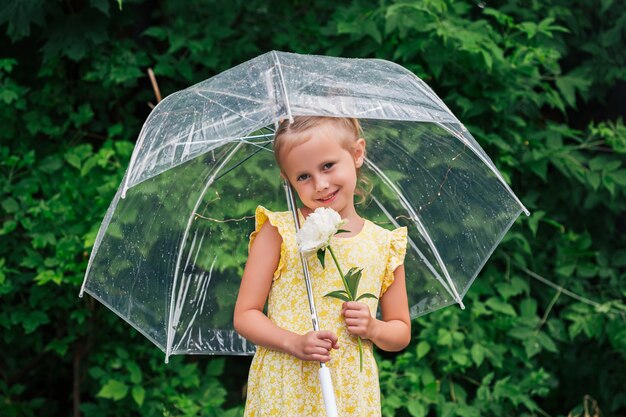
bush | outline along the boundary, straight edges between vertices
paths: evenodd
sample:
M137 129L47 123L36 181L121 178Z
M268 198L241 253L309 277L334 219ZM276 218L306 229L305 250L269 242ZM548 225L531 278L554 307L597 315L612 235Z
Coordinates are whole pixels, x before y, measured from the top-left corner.
M487 151L533 215L518 219L468 294L466 311L451 307L416 320L412 344L401 354L379 352L384 415L393 416L565 415L591 396L606 416L626 413L625 245L626 129L623 122L626 71L624 7L618 2L504 2L402 1L314 2L218 2L205 0L149 2L138 0L116 3L105 1L37 1L14 1L0 9L0 24L5 30L0 61L0 237L0 318L1 334L0 393L3 415L217 415L240 415L248 360L237 358L175 358L165 367L162 353L93 299L76 299L99 224L120 182L138 133L155 100L145 70L153 68L164 96L271 49L389 59L406 66L432 86Z

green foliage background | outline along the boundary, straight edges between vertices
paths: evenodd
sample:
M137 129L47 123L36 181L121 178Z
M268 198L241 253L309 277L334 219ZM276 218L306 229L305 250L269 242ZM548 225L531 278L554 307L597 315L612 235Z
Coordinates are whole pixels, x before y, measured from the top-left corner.
M611 0L491 1L414 0L302 1L127 0L120 4L107 0L4 0L0 8L0 143L0 414L9 416L124 415L240 416L249 358L174 357L166 367L160 351L92 298L76 298L99 224L128 164L135 139L155 97L145 71L153 68L164 96L269 50L389 59L407 67L431 85L488 152L533 216L519 219L481 273L466 298L467 309L448 308L415 321L411 346L398 355L378 352L384 416L553 416L578 415L585 394L594 398L605 416L626 414L626 237L626 129L621 118L626 111L626 11L623 3Z

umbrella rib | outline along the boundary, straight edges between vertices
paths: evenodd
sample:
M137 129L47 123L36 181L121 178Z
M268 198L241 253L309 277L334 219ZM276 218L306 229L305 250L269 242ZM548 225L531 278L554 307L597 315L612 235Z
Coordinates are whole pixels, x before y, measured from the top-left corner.
M176 297L176 301L174 309L174 315L173 322L171 326L173 328L177 326L179 322L182 311L182 302L186 297L191 282L190 273L186 278L184 272L183 275L181 285L181 289ZM168 335L168 344L169 342L169 333Z
M276 51L272 51L272 56L275 62L275 66L278 70L278 74L283 93L284 99L285 97L285 102L289 123L293 123L293 117L291 111L291 107L285 83L284 76L282 70L282 65L279 60Z
M269 149L262 146L259 146L257 150L254 151L254 152L247 156L242 160L238 162L234 165L233 166L228 168L225 172L215 179L215 180L219 180L220 179L229 173L233 170L247 161L258 153L263 150L267 150ZM245 142L239 142L242 143L247 143Z
M211 146L213 146L233 141L237 141L242 140L249 138L258 138L273 137L273 133L269 134L248 136L230 136L226 137L194 142L186 142L174 143L170 142L150 151L144 159L150 159L154 153L158 153L162 150L170 147L174 147L186 145L191 144L191 145L202 144L211 144L208 149L202 153L205 153L215 148ZM200 128L194 132L190 132L190 134L186 135L188 138L201 131L209 128L210 126Z
M243 119L249 120L253 122L257 122L258 121L251 118L244 114L234 110L231 108L220 103L215 100L204 95L199 92L195 94L197 94L205 100L206 100L220 107L221 107L229 112L238 116L242 118Z
M275 133L267 133L269 134L255 135L240 137L231 137L220 140L242 140L247 139L266 138L273 137ZM174 146L184 146L190 144L192 145L209 143L213 143L217 140L206 140L204 141L195 141L185 142L174 144ZM254 142L250 142L251 145Z
M421 164L415 157L415 156L408 152L404 147L400 146L400 144L393 140L390 140L391 145L393 146L401 152L402 152L403 156L408 158L413 161L416 165L420 166ZM424 170L427 175L435 182L440 181L428 170ZM443 189L442 192L447 193L447 190Z
M261 104L266 104L266 102L262 100L258 100L251 97L238 94L230 93L223 91L206 88L199 88L193 92L203 97L199 92L206 93L212 93L216 95L222 95L245 100L250 101L254 103Z
M370 159L366 158L365 161L368 166L369 167L376 172L386 185L390 187L398 196L401 203L411 216L411 218L414 222L431 249L453 293L451 294L455 299L462 309L464 309L464 305L441 257L429 234L426 230L420 218L406 198L397 187Z
M408 236L408 241L411 246L418 254L420 258L426 265L426 266L448 293L452 294L452 292L448 286L448 285L430 262L420 250L412 239ZM373 200L388 218L391 222L396 228L400 227L398 222L376 197L372 196Z
M194 313L192 318L189 323L187 328L181 337L177 345L172 348L172 351L175 352L179 349L181 344L192 329L192 325L198 313L198 309Z
M183 137L187 139L205 130L209 130L219 123L224 124L223 120L220 122L216 121L208 125L199 127L196 131L190 130L190 132L173 138L166 143L154 149L149 149L145 157L142 158L142 161L147 161L151 159L153 155L157 154L162 150L170 147L174 147L178 145L178 140ZM231 136L224 138L218 138L211 140L199 142L197 143L214 143L218 144L227 141L236 140L241 138L241 136ZM214 101L206 97L202 97L207 100L221 106L235 114L250 121L257 122L256 120L245 116ZM129 170L134 167L137 157L134 151L129 166ZM142 136L140 135L140 139L135 149L137 150L141 148L146 135ZM131 187L128 185L131 179L127 179L123 192L122 197L124 199L127 189ZM212 148L208 148L205 152L208 152ZM179 164L176 164L169 167L171 168ZM163 112L160 114L169 113L171 112Z
M217 257L217 255L212 262L208 276L204 273L200 274L200 278L199 278L201 289L200 295L198 297L199 301L200 309L195 311L193 316L189 323L185 332L181 337L179 342L172 349L173 352L177 352L181 344L185 339L186 335L191 331L193 323L198 313L202 313L207 292L209 284L211 280L213 270Z
M513 192L509 186L495 167L492 162L484 153L478 152L466 138L461 136L456 132L452 129L448 127L444 124L439 122L435 122L436 126L437 125L467 145L477 157L483 161L490 169L512 197L519 205L522 209L524 213L529 217L530 213L527 208L523 205L517 196ZM466 130L463 124L459 123L461 127Z
M212 263L210 267L208 278L205 282L202 288L200 296L199 295L200 301L200 312L202 313L204 308L206 297L208 293L208 289L212 276L213 269L217 259L217 254L214 258Z
M194 233L191 245L185 264L183 268L185 270L187 269L195 248L198 232L198 230Z
M243 144L243 142L239 142L233 149L224 159L216 169L205 185L196 202L194 209L191 211L179 248L172 287L172 292L176 291L178 278L182 259L184 246L192 223L198 208L200 205L202 200L208 189L216 179L217 175L230 160ZM166 330L167 337L166 354L166 363L168 362L171 351L174 335L172 332L172 324L175 305L173 296L171 296L169 313L168 326Z
M135 147L131 156L131 160L130 160L121 194L121 198L125 200L127 190L129 189L129 184L131 175L137 159L139 153L147 136L145 133L146 127L148 124L147 120L142 127L139 137L139 140Z
M229 142L242 141L248 138L248 136L231 136L223 138L216 138L216 139L192 143L194 146L196 143L203 144L207 143L212 144L197 157L213 150L219 146ZM164 145L163 145L156 149L150 150L146 157L142 160L147 160L151 158L153 154L157 153L166 148L180 145L177 143L169 143ZM151 176L129 186L127 180L125 187L130 188L146 180L155 176L156 175L151 175ZM273 136L273 132L272 134L258 135L250 136L250 138L257 138ZM188 161L182 161L167 167L170 169ZM207 127L198 129L194 134L200 131L209 128ZM132 165L129 165L129 172Z
M442 108L443 107L430 106L426 103L421 103L418 105L406 99L405 104L411 105L419 107L423 109L423 113L429 115L429 120L424 120L428 122L432 122L436 119L429 110L435 111L438 113L444 113L450 116L453 121L458 121L446 107ZM303 93L304 89L316 83L320 80L328 77L332 73L328 72L312 74L308 74L312 76L308 80L308 82L299 86L295 91ZM413 81L414 78L420 80L417 76L411 72L400 66L399 67L403 70L408 72L407 76ZM358 114L354 114L354 117L360 117L363 113L367 113L375 110L376 108L372 109L368 109ZM286 68L298 70L302 68L281 64ZM393 79L389 78L386 85L379 88L382 89L393 81ZM347 64L337 64L342 67L348 67L351 65L346 63ZM420 90L424 91L428 90L424 86L420 85ZM440 99L435 102L438 104L444 104ZM431 91L426 94L433 95L435 93ZM380 98L380 97L372 95L371 98ZM377 107L381 108L382 106Z

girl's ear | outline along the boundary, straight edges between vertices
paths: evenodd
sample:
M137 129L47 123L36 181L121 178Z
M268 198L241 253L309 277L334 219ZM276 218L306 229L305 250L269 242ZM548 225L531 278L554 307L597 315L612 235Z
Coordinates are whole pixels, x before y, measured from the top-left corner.
M360 168L363 165L365 157L366 144L365 139L361 138L359 138L356 142L354 148L353 154L356 168Z

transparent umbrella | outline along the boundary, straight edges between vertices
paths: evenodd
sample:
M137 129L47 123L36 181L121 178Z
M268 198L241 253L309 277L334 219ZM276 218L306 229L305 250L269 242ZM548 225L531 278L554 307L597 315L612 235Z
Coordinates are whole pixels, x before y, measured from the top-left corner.
M151 113L142 129L126 173L102 223L90 259L81 292L87 292L116 313L164 351L167 357L174 354L252 354L256 348L235 332L232 323L233 310L246 257L249 233L254 229L254 210L258 203L278 212L289 207L273 157L271 142L277 121L304 115L360 118L369 156L363 170L374 186L368 203L358 209L361 215L385 227L409 226L409 245L405 261L411 317L416 317L454 303L462 304L462 298L490 255L521 212L529 214L473 137L426 84L401 66L383 60L338 58L269 52L164 99Z

